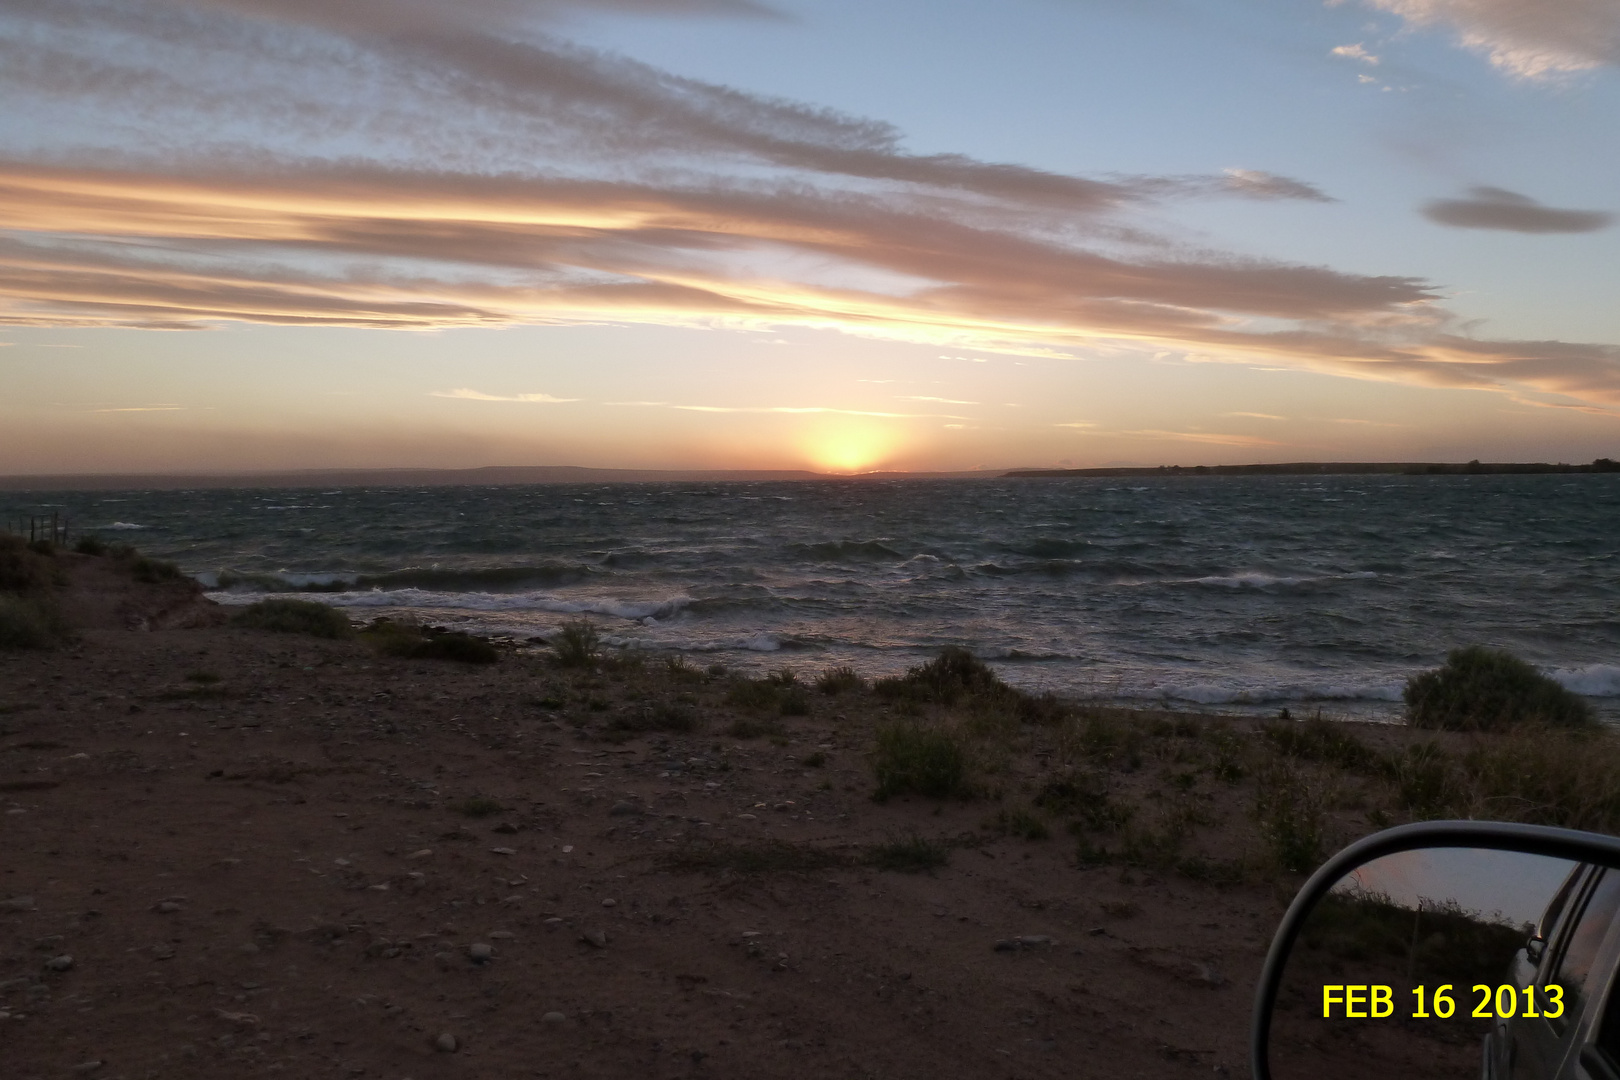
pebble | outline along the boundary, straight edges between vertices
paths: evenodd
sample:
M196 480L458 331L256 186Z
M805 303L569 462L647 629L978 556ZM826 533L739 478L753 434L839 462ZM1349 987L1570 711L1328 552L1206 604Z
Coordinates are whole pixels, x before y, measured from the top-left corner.
M105 1062L100 1060L90 1060L72 1067L72 1072L80 1074L87 1074L98 1070L104 1066Z
M613 805L609 811L610 816L626 816L639 815L643 812L641 807L633 803L627 802L620 802Z
M178 912L182 909L181 905L173 901L161 901L154 906L154 910L160 913L174 913Z
M552 1024L560 1024L566 1022L566 1016L561 1012L555 1011L551 1011L544 1014L541 1018L541 1023Z
M0 910L15 912L24 912L33 911L35 904L34 896L18 896L0 902Z
M492 959L495 951L491 945L484 943L476 943L469 946L467 952L469 959L476 963L485 963Z
M433 855L433 850L428 848L424 848L409 854L406 858L416 860L428 858Z
M493 853L508 856L516 855L517 853L515 849L508 847L495 847L489 850Z
M63 954L46 961L45 967L50 970L56 972L65 972L71 970L74 966L74 958L70 955Z
M554 930L563 924L564 920L560 917L551 917L543 920L543 924L547 929Z
M515 934L512 931L498 930L491 932L488 936L493 940L511 940L515 938Z
M458 1040L453 1034L446 1032L438 1035L434 1041L435 1050L446 1053L453 1053L457 1051L460 1045Z
M613 908L617 906L618 902L616 899L610 898L606 898L601 901L601 906L605 908Z
M608 936L605 931L599 929L583 932L580 937L580 940L598 949L605 948L608 943Z

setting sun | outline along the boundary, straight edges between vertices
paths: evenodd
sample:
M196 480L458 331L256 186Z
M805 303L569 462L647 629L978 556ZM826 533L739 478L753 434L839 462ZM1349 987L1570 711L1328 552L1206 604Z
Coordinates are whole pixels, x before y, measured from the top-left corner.
M875 424L853 424L819 429L809 433L804 452L817 469L824 471L850 473L869 471L884 462L898 441L898 433Z

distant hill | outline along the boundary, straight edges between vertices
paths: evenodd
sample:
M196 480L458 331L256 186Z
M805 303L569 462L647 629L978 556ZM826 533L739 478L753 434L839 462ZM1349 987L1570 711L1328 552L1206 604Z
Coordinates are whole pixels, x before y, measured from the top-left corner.
M1497 463L1474 461L1463 463L1341 462L1309 462L1265 464L1200 466L1124 467L1080 469L1019 469L1000 474L1007 477L1143 477L1177 475L1416 475L1564 474L1571 473L1620 472L1620 462L1601 457L1590 464L1514 463Z

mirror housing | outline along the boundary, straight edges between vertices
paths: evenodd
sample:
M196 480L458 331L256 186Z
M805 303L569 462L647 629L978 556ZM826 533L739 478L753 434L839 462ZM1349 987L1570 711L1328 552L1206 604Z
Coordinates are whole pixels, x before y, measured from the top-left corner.
M1306 922L1321 901L1343 879L1375 860L1407 852L1451 848L1535 855L1620 869L1620 839L1572 830L1518 824L1462 821L1433 821L1400 826L1368 836L1339 852L1315 871L1290 904L1270 945L1257 987L1251 1032L1251 1071L1255 1080L1272 1080L1271 1061L1272 1020L1286 968ZM1524 955L1531 964L1538 966L1547 946L1540 927L1525 948ZM1594 1076L1609 1075L1587 1069Z

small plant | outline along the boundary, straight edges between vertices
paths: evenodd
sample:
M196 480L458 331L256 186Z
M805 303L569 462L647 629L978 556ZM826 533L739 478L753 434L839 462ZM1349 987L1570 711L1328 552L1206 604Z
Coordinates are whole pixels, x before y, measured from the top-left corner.
M930 872L946 865L949 860L949 849L945 844L928 840L914 835L908 839L891 841L871 847L867 852L866 861L881 870L911 873Z
M497 800L483 796L475 796L464 800L451 808L466 816L476 818L483 818L504 812L506 808Z
M1044 820L1032 810L1021 808L1010 810L1003 808L996 815L990 824L990 828L1004 835L1019 837L1028 840L1045 840L1050 838L1050 829Z
M639 734L650 732L688 733L696 730L698 723L697 717L689 708L677 702L644 706L626 710L613 718L607 725L605 733L609 741L624 741Z
M848 665L826 669L816 680L814 684L816 690L832 697L846 692L857 692L865 689L865 681Z
M706 681L707 677L704 671L689 663L683 653L664 658L663 665L665 675L674 682L700 683Z
M912 793L930 798L968 797L973 793L968 781L968 755L960 740L950 732L910 723L894 723L878 729L873 764L878 786L873 797L882 802L895 795Z
M109 549L107 544L98 537L91 535L84 535L74 544L73 551L81 554L100 557L107 554Z
M811 705L810 696L802 686L795 684L786 687L780 695L779 711L782 716L798 717L809 716L811 712Z
M1277 762L1257 777L1255 815L1261 834L1279 867L1290 873L1309 873L1322 861L1326 839L1325 801L1319 786L1311 781L1295 766L1284 759Z
M1552 727L1593 727L1597 723L1592 708L1582 698L1537 671L1533 666L1504 651L1473 646L1451 652L1443 667L1410 677L1402 694L1411 726L1455 730L1493 730L1528 723Z
M556 653L556 661L560 666L594 669L600 660L601 644L599 630L587 619L582 618L565 622L549 641Z
M732 679L728 687L725 700L728 704L739 707L762 710L780 710L782 694L781 685L768 677L760 679L752 679L739 676Z
M346 615L331 606L311 601L278 598L260 601L245 607L236 613L232 620L235 625L255 629L287 633L295 633L331 639L344 639L354 636L354 630Z

